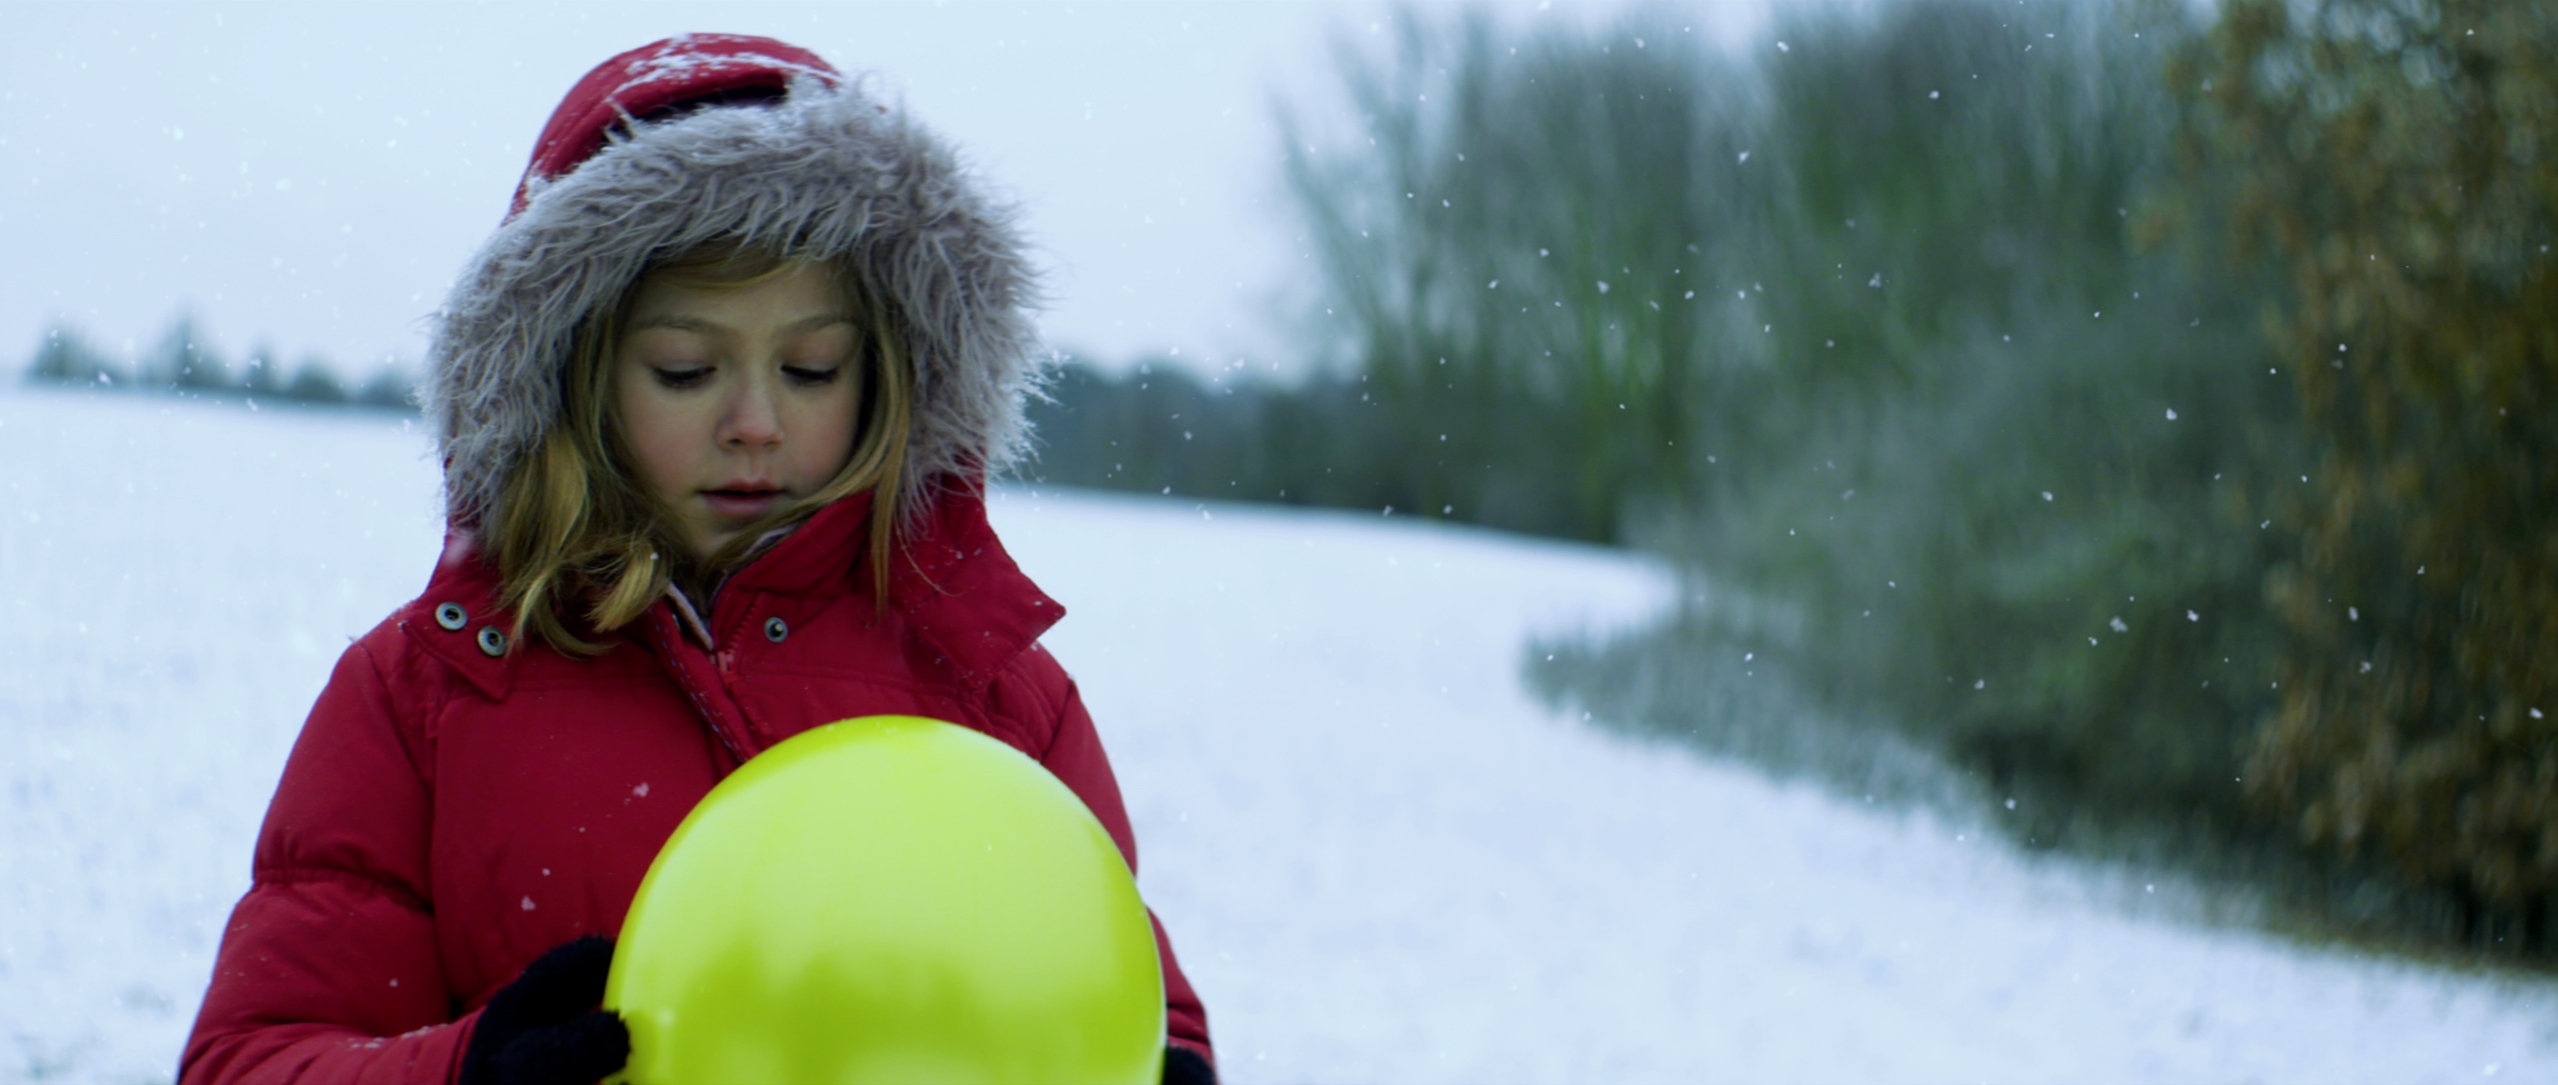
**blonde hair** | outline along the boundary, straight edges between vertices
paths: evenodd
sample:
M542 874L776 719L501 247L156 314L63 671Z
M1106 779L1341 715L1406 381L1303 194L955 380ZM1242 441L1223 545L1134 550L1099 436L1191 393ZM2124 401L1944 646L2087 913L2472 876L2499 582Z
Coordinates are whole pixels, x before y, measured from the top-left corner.
M854 447L844 467L820 490L746 528L718 551L694 561L680 542L668 514L634 476L611 385L621 328L641 282L652 278L695 289L735 289L769 281L809 261L761 247L724 241L655 260L611 303L588 314L575 333L562 387L562 410L534 448L510 469L482 538L500 573L500 606L515 610L515 643L527 627L565 655L592 656L608 645L579 636L567 616L573 612L597 633L611 633L635 620L674 584L701 585L745 563L769 532L796 524L837 499L866 490L871 496L867 556L875 594L884 606L913 409L913 374L892 314L869 279L840 262L830 268L868 342L854 369L862 387Z

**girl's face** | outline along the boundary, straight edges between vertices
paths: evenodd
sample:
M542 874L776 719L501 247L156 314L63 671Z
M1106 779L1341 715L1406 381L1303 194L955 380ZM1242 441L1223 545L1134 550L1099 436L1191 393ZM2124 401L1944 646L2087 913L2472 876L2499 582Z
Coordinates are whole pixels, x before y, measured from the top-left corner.
M750 286L712 289L676 285L650 275L637 287L610 366L615 407L640 483L672 515L678 536L697 559L709 556L760 518L820 489L847 463L854 446L862 389L861 334L832 275L822 266L804 263Z

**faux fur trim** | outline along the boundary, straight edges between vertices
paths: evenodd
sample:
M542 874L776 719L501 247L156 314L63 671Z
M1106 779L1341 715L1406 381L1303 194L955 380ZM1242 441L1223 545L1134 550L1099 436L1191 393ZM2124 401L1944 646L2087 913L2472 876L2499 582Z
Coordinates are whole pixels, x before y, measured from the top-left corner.
M917 502L952 475L969 478L1008 467L1026 448L1021 411L1045 364L1028 313L1037 291L1014 209L987 196L941 141L853 81L839 86L802 76L773 107L712 108L663 122L635 125L569 174L534 188L525 210L504 224L473 258L435 319L428 406L444 457L447 513L456 524L478 525L494 511L505 476L558 415L573 333L582 316L618 295L653 255L733 237L820 259L849 258L868 270L897 315L914 364L915 413L908 457Z

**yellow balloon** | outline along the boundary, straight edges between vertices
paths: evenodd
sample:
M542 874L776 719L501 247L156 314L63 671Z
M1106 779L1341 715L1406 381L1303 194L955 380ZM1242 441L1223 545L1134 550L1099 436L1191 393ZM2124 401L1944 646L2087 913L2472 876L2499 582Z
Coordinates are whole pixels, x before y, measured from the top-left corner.
M954 724L912 717L876 716L825 725L774 746L715 787L675 831L646 874L619 936L603 1003L629 1026L632 1052L621 1080L641 1085L723 1082L1158 1082L1165 1034L1162 976L1151 924L1120 851L1080 799L1043 767L995 739Z

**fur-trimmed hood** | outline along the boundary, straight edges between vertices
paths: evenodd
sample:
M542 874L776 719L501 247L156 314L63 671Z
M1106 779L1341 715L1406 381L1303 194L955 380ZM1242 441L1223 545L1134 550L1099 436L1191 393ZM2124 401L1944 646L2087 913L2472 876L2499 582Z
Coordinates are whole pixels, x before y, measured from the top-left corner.
M914 367L915 410L908 459L917 496L937 490L936 475L971 477L1007 466L1023 448L1022 409L1043 360L1026 307L1036 298L1033 276L1012 208L992 200L937 136L803 51L764 39L698 35L653 44L609 60L572 91L545 132L515 212L474 256L435 318L428 406L444 458L448 517L459 526L482 524L495 507L507 473L559 415L564 371L578 322L627 288L652 256L734 238L864 268L893 312ZM775 101L698 109L659 120L643 119L661 108L722 91L779 85L787 91ZM545 163L581 139L599 149L576 161Z

